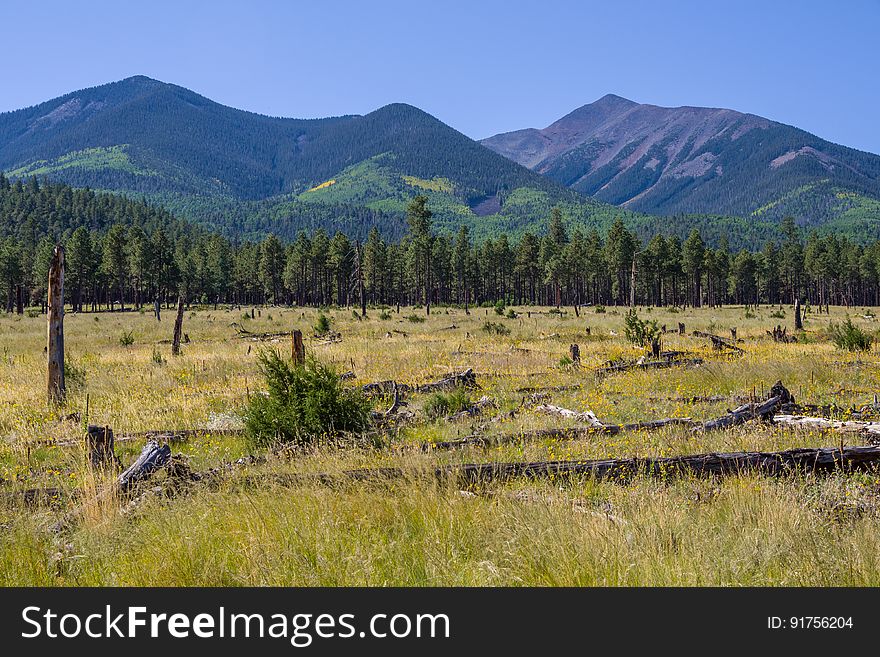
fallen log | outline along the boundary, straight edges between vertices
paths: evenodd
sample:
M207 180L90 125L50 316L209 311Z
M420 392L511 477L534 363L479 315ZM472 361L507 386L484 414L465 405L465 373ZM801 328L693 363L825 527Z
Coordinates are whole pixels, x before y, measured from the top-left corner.
M591 426L557 427L494 435L473 434L462 438L448 441L428 442L421 444L422 451L459 449L465 447L484 447L502 444L535 442L541 440L572 440L599 435L616 435L622 432L658 430L670 426L683 426L692 427L698 423L690 418L667 418L657 420L623 424L623 425L599 423Z
M244 328L243 326L236 322L234 322L230 325L237 330L237 337L243 339L247 339L256 341L280 338L284 337L288 337L292 334L286 331L284 332L270 332L256 333Z
M852 421L838 421L825 418L784 414L773 415L772 422L777 425L797 429L832 431L843 433L867 434L876 440L880 438L880 422Z
M521 393L550 392L564 392L575 391L583 389L584 384L577 384L575 385L545 386L523 387L516 389L516 392Z
M127 442L132 442L145 439L157 441L161 443L173 443L184 442L192 438L202 436L236 436L241 435L246 431L242 429L206 429L164 429L122 434L114 437L114 443ZM50 445L58 447L67 447L81 445L82 441L67 441L42 440L29 442L33 445Z
M697 330L692 332L692 336L707 338L711 340L714 348L718 350L725 348L735 351L739 353L744 353L744 350L723 337L709 333Z
M396 389L401 394L413 392L418 393L427 393L450 390L460 386L467 388L478 389L480 385L476 384L476 374L469 368L460 373L454 373L435 382L411 386L390 380L365 384L361 386L361 390L365 395L387 394L391 393Z
M641 360L633 362L621 363L610 363L596 370L596 374L603 374L628 371L639 369L660 369L680 366L684 367L701 365L704 361L699 358L692 358L690 359L681 359L677 360L673 359L666 360L644 361Z
M151 440L144 447L137 460L133 463L123 472L119 476L116 481L116 485L119 492L126 492L139 482L148 478L167 463L171 456L170 446L166 444L161 446L155 440Z
M766 400L755 403L746 403L718 418L706 422L699 427L695 428L695 431L709 431L729 428L753 419L758 419L768 422L782 405L794 402L794 398L781 382L777 381L770 390L769 396Z
M448 376L435 382L416 386L415 391L421 393L427 393L450 390L460 386L473 389L480 388L476 382L476 377L472 369L469 368L460 373L455 373Z
M481 416L486 409L496 409L497 407L495 400L487 396L483 396L469 407L457 413L449 415L446 419L449 422L454 422L473 417Z
M606 425L600 421L596 415L591 411L586 411L580 412L549 404L542 404L534 408L534 412L562 417L573 420L585 424L590 428L600 430L606 429Z
M769 476L779 476L791 473L816 474L837 470L852 471L880 468L880 447L870 446L849 447L801 448L777 452L708 453L670 457L635 457L614 459L471 463L445 466L427 471L390 467L349 470L336 474L289 475L284 478L286 484L319 483L332 485L345 481L381 481L404 478L418 478L427 474L438 480L464 486L506 481L519 478L528 479L558 478L568 476L584 476L621 483L627 482L638 476L669 478L677 476L718 477L753 473Z

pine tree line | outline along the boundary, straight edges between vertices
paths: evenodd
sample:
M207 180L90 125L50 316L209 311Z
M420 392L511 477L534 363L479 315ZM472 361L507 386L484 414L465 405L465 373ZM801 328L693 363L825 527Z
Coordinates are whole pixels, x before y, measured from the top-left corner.
M374 227L363 244L356 244L341 232L303 231L289 244L271 234L260 242L237 242L177 220L161 208L119 197L53 184L11 182L0 175L0 299L8 312L45 304L48 269L53 247L59 241L66 247L66 296L74 311L137 308L156 302L173 302L182 291L192 303L339 305L358 305L361 282L367 303L379 305L442 304L475 305L496 303L553 305L632 304L666 306L776 303L792 303L796 297L815 305L880 305L880 241L863 246L839 236L802 235L792 219L782 222L783 239L766 243L761 251L731 251L723 238L715 249L707 245L696 228L684 241L675 236L656 235L644 243L618 219L604 236L595 230L567 229L560 209L553 209L545 235L526 232L516 241L504 234L475 244L464 224L455 234L434 234L427 197L417 196L408 207L408 233L399 241L385 240Z

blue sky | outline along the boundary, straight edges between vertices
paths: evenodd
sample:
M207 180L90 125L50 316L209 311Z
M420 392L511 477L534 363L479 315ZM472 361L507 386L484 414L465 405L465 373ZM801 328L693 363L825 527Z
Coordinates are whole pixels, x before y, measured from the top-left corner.
M224 104L271 115L306 117L364 113L391 102L411 102L473 138L525 127L542 127L575 108L610 93L653 104L728 107L792 124L839 143L880 154L880 0L724 2L574 1L361 1L283 2L279 0L108 2L7 2L0 27L5 63L0 79L0 112L29 106L73 90L141 74L186 87Z

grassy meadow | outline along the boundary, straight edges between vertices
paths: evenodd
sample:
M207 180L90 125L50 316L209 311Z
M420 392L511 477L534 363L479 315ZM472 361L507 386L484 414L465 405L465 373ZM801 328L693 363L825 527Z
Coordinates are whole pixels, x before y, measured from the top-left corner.
M880 585L880 475L865 473L657 480L642 478L623 484L579 477L545 481L512 481L464 491L418 476L386 482L292 483L288 474L338 471L367 466L401 466L416 472L445 463L624 457L840 445L841 435L766 427L753 422L732 430L698 434L682 426L577 439L511 443L449 451L419 449L424 442L455 439L481 430L487 435L563 425L568 421L534 413L522 388L542 388L551 403L619 423L667 417L712 418L782 380L799 402L861 407L880 389L877 347L859 354L837 350L827 337L828 326L849 314L861 329L874 333L880 326L866 308L831 308L831 315L808 313L800 342L777 345L765 332L775 324L792 325L792 308L638 309L642 318L728 336L736 327L743 356L713 351L709 340L667 333L663 346L705 359L701 366L597 375L593 370L610 360L642 355L623 338L624 309L556 313L547 308L514 308L516 319L490 309L433 308L428 319L422 309L371 309L362 321L348 309L324 310L342 341L331 343L311 336L320 311L270 307L233 309L205 307L186 312L183 329L190 339L179 358L169 355L174 310L167 309L158 323L149 312L68 314L65 320L69 399L61 409L46 406L45 316L0 316L0 585ZM138 506L98 493L113 475L90 470L81 446L87 403L89 424L110 425L118 435L160 429L235 429L249 397L264 389L255 360L260 349L275 348L289 354L289 338L256 341L239 337L235 322L253 333L304 330L307 351L356 376L351 385L391 379L412 385L472 367L482 390L469 392L473 401L487 394L499 407L486 415L456 422L424 417L427 395L412 394L405 399L420 421L389 431L376 445L322 448L237 469L213 486L196 485L175 496L146 495ZM244 436L208 433L171 446L197 471L219 466L251 453ZM20 492L36 488L57 488L54 498L25 506ZM117 453L125 465L137 457L144 440L118 442ZM573 367L565 361L570 343L580 344L582 367ZM76 507L77 521L60 533L49 528ZM501 335L483 330L487 321L504 326ZM376 411L388 408L388 399L376 399ZM716 394L724 400L693 401Z

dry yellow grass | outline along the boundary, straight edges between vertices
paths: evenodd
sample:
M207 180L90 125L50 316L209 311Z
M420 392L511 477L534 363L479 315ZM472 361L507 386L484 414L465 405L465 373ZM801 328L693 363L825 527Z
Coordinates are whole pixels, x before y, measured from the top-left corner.
M24 509L7 495L0 504L0 584L442 584L649 584L878 584L877 478L872 475L782 478L743 477L716 481L599 483L584 479L493 486L473 496L420 480L330 488L271 484L272 475L386 465L420 468L450 462L661 455L838 444L840 437L752 426L711 434L694 434L683 428L425 453L412 448L417 443L466 435L479 420L455 424L439 421L403 429L382 449L325 450L249 469L264 485L238 478L173 499L149 499L134 514L122 513L118 499L94 501L103 481L86 467L80 450L50 444L80 438L82 425L60 417L89 407L89 422L110 425L119 433L168 428L204 428L241 411L248 394L261 389L254 359L259 348L290 349L288 340L257 342L238 338L233 321L256 333L302 329L309 335L318 311L262 307L254 320L242 318L246 309L202 309L187 312L183 328L192 340L179 358L170 357L171 316L158 324L149 313L83 314L66 317L67 356L85 375L70 382L67 407L53 410L45 405L44 317L0 316L0 473L4 493L35 487L57 487L63 492L59 503ZM623 311L553 314L546 308L516 308L517 319L500 318L492 309L435 309L424 323L405 319L424 310L405 309L383 321L377 308L361 321L349 309L325 310L343 340L329 345L310 337L306 347L341 370L354 370L357 384L386 379L418 384L471 366L484 390L505 412L521 405L523 387L569 387L551 394L553 404L596 413L603 420L622 422L668 416L701 419L718 415L736 402L689 403L693 396L759 394L780 378L800 401L859 406L871 400L880 376L875 353L855 355L837 351L823 339L828 316L807 315L807 343L776 345L763 332L773 325L792 321L769 316L779 308L745 309L640 310L641 316L725 335L735 326L746 354L731 358L713 351L707 341L674 334L665 335L664 348L686 350L706 360L701 367L595 376L591 370L608 360L641 354L623 340ZM173 447L199 469L234 459L248 452L243 439L209 434ZM489 434L558 425L558 420L525 410L509 421L485 422ZM65 495L79 490L86 511L68 534L54 535L46 529L74 504ZM559 365L571 342L581 344L583 368ZM487 320L506 325L511 334L497 337L481 330ZM141 443L121 443L118 450L124 463L132 460ZM850 311L859 325L873 332L875 323ZM134 345L119 344L125 331L134 332ZM413 396L411 409L418 412L425 397ZM847 311L833 308L831 319L839 322Z

